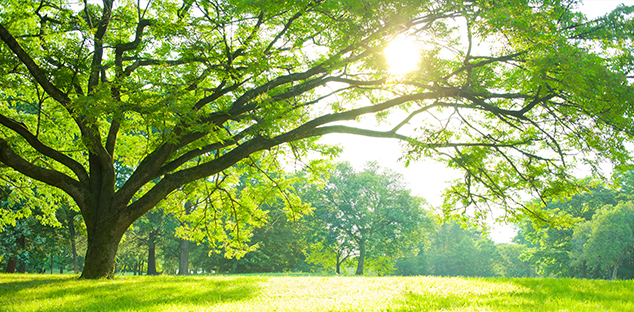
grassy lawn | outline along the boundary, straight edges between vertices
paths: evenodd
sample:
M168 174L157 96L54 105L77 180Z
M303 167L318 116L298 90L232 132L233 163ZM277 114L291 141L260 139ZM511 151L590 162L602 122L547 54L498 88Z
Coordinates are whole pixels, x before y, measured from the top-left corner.
M85 281L69 275L0 274L0 311L242 311L576 311L634 311L634 281L605 281L566 279L501 279L479 278L404 277L367 277L248 275L192 276L185 277L173 276L118 276L112 280Z

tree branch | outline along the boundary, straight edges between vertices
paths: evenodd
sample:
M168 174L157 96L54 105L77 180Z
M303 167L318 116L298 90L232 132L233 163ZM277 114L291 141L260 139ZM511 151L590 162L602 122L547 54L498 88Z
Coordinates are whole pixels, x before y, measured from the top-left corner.
M94 88L98 85L99 81L99 76L102 68L103 50L103 38L106 32L110 21L113 2L115 0L103 0L103 4L102 17L99 23L97 30L95 34L93 44L94 44L93 59L92 57L91 69L88 81L88 94L91 94Z
M52 98L64 105L68 105L71 101L68 96L50 82L46 76L46 75L25 50L21 46L5 27L0 22L0 37L8 46L18 58L27 68L33 77Z
M24 124L18 122L5 116L0 114L0 124L1 124L17 133L21 136L34 148L43 155L52 158L72 170L81 182L84 182L88 180L88 174L82 165L69 157L47 146L37 139L38 138L29 131Z
M29 177L58 188L69 194L82 209L84 201L83 189L81 183L71 178L64 174L57 171L43 168L36 166L27 161L13 151L6 140L0 138L0 162Z

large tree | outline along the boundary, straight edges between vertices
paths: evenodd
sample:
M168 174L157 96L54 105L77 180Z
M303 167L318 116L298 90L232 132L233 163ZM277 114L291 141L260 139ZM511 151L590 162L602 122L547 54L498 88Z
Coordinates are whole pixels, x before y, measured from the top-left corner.
M265 173L278 166L276 155L301 157L311 150L328 150L315 143L318 137L332 132L402 139L408 161L432 156L466 173L447 193L446 209L502 204L512 213L526 197L511 195L515 191L544 198L565 190L572 165L587 153L598 152L597 157L583 158L592 162L607 159L621 162L628 157L622 144L631 135L632 89L627 79L632 76L632 23L628 15L633 8L622 7L605 17L590 21L572 10L578 1L421 0L401 1L314 0L298 1L184 0L130 1L0 0L0 160L3 179L18 189L29 190L25 183L37 183L40 191L47 185L73 198L86 222L88 244L83 278L110 277L119 240L131 223L166 199L181 208L187 197L206 197L208 233L241 251L248 237L248 224L261 224L264 215L256 207L268 196L280 194L295 212L301 211L297 198L286 192L287 181L267 181ZM417 37L423 48L420 65L408 75L394 76L388 71L382 51L397 36ZM382 121L390 111L406 112L386 131L357 128L340 122L375 114ZM241 196L232 186L244 172L260 177ZM115 187L117 161L135 170L121 187Z

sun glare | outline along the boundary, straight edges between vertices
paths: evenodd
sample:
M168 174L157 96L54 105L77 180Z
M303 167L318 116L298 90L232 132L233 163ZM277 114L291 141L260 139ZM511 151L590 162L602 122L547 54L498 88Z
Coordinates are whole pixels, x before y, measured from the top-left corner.
M384 51L384 55L387 61L389 68L389 72L393 75L404 75L414 70L417 66L420 59L420 48L414 38L410 37L398 37L392 41Z

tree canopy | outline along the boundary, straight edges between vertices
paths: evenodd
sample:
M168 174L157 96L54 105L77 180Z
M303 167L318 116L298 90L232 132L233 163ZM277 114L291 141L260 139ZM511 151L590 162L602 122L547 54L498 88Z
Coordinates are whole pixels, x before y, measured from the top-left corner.
M404 256L408 251L422 240L425 230L431 228L429 219L423 209L424 199L412 196L406 188L402 176L386 169L382 169L375 163L368 163L363 171L358 172L348 163L339 163L331 174L326 186L315 195L309 196L308 200L315 206L314 218L317 225L314 232L319 233L316 240L318 248L313 249L311 253L322 254L332 254L334 257L320 256L315 258L330 261L332 263L318 263L324 265L336 264L336 273L340 274L340 264L352 255L356 258L357 266L355 274L363 276L366 266L381 274L393 272L392 264L395 260Z
M33 200L32 189L42 194L66 194L74 200L87 226L88 246L83 278L111 276L118 243L129 225L159 204L178 207L189 198L205 198L203 222L212 236L238 251L247 249L248 225L260 225L265 217L258 206L275 196L283 197L290 215L306 209L290 191L291 182L268 173L283 170L287 161L304 158L314 150L329 156L334 150L315 141L324 134L341 133L401 139L406 162L430 156L466 173L445 194L447 212L476 207L475 216L481 216L492 203L504 206L511 217L518 208L544 219L543 211L522 205L527 195L544 199L563 192L574 192L569 183L574 163L593 164L606 160L622 165L630 158L624 144L632 135L632 38L634 27L630 15L634 8L621 6L606 16L591 21L573 10L578 1L418 0L389 1L315 0L294 1L190 0L118 1L0 0L0 161L3 180L16 190L12 196ZM387 69L383 51L390 41L402 35L416 38L423 47L420 64L411 74L394 76ZM389 130L364 129L342 123L364 116L376 116L378 122L391 120ZM133 168L122 186L115 185L120 165ZM249 175L248 186L237 190L238 176Z

